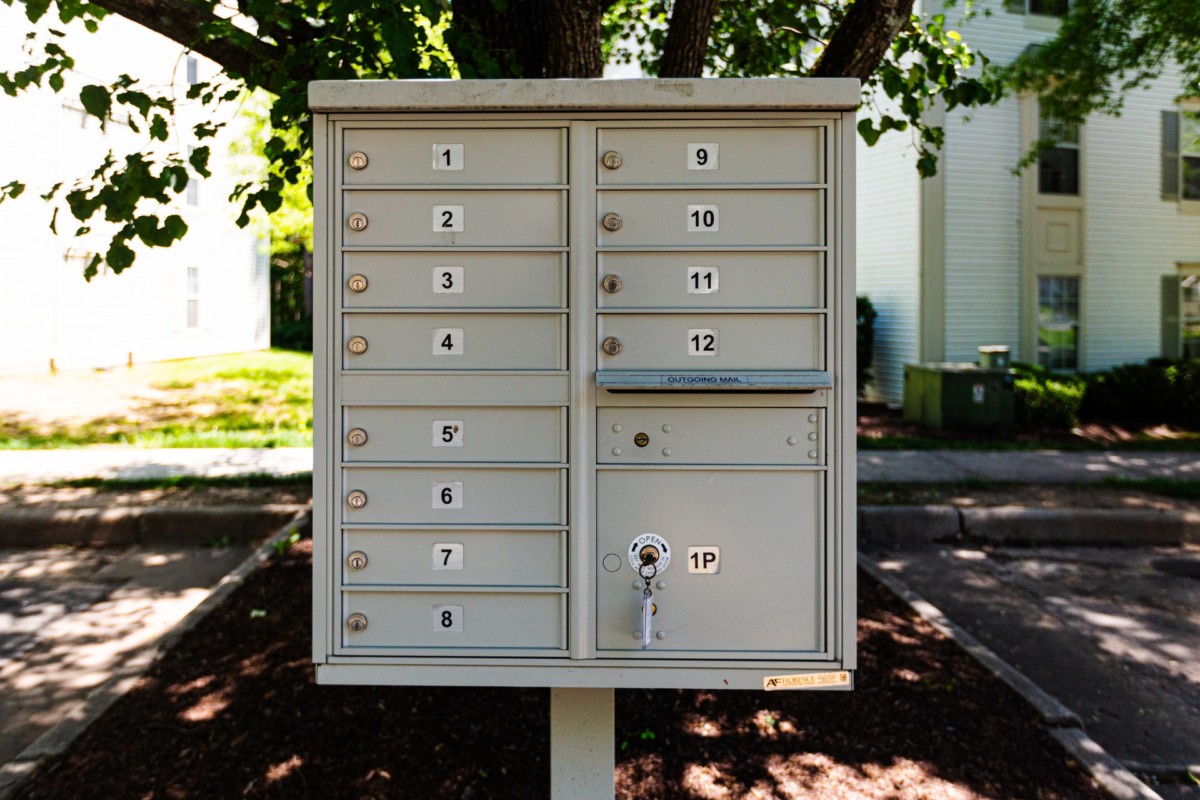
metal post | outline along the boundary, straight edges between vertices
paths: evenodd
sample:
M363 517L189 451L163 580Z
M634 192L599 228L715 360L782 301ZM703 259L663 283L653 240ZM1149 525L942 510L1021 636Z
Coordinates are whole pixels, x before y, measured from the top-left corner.
M551 780L551 800L598 800L615 797L614 712L614 690L610 688L593 689L567 688L553 688L551 692L550 712Z

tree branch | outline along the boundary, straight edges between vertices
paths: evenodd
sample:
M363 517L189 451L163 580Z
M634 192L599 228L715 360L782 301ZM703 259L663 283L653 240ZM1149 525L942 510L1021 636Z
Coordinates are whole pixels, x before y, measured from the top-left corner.
M256 67L260 70L277 58L275 47L245 32L212 39L201 34L202 26L221 20L204 9L185 0L95 0L96 4L166 37L221 65L230 74L243 78L251 75Z
M846 15L811 72L810 77L855 77L865 82L879 65L898 34L911 17L914 0L857 0L848 7Z

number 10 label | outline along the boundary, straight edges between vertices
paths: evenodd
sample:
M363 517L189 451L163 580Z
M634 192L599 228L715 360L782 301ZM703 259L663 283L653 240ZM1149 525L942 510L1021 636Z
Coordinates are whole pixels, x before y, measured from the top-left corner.
M715 232L719 230L719 205L688 205L686 221L688 232Z

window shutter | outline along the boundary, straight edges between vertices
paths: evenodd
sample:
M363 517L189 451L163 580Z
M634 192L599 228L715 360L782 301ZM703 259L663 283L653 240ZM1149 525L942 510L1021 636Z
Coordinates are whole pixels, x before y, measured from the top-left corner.
M1178 111L1161 111L1161 195L1163 200L1178 200L1180 193L1180 117Z
M1177 274L1162 275L1161 282L1161 355L1166 358L1181 358L1180 278Z
M1020 14L1024 15L1026 12L1026 0L1004 0L1004 6L1006 11L1010 13Z

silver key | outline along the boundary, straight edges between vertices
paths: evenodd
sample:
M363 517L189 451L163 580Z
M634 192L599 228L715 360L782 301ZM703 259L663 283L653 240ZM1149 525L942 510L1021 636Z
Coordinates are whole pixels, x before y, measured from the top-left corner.
M646 649L650 643L652 638L652 634L651 625L654 608L651 589L647 586L643 593L641 612L641 637L642 649Z

